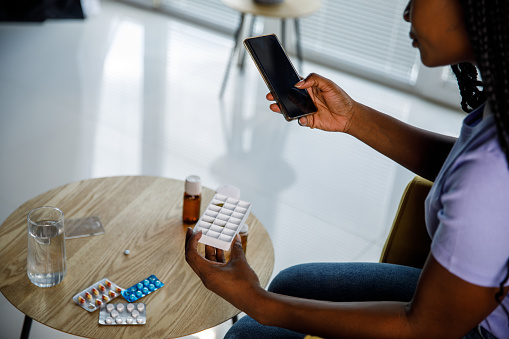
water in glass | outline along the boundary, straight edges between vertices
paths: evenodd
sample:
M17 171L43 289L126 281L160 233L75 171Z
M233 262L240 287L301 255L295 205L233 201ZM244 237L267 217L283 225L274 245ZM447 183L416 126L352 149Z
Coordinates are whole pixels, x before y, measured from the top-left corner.
M59 217L43 220L39 220L33 217L37 215L43 219L45 211L37 211L37 209L30 212L28 219L28 246L27 269L27 274L31 282L37 286L42 287L51 287L61 282L66 274L66 265L65 242L63 214ZM48 214L55 213L50 211ZM56 209L60 214L60 210Z

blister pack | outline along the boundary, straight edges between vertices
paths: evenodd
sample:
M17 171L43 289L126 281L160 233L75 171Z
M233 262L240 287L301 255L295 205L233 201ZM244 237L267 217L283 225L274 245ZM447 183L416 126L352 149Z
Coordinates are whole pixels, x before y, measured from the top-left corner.
M147 316L146 315L146 303L132 303L126 304L122 303L116 304L111 304L111 303L100 309L99 317L99 324L106 325L142 325L146 323Z
M123 289L114 283L109 280L104 278L85 289L74 296L73 299L77 304L86 310L90 312L94 311L110 301L120 295Z
M151 293L164 286L164 284L154 275L152 275L147 278L132 286L122 291L121 293L125 300L129 302L133 302Z

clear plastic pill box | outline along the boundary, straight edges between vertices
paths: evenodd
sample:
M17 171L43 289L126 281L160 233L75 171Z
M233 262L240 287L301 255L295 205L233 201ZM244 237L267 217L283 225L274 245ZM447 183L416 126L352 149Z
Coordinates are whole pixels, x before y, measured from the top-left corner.
M251 203L243 201L220 194L216 194L194 227L194 234L202 230L202 236L199 242L226 251L230 249L232 241L239 232L242 226L245 222L250 212L251 207Z

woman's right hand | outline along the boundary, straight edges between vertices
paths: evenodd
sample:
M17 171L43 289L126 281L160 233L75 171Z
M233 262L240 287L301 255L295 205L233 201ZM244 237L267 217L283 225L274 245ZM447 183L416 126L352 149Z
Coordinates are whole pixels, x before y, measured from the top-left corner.
M308 77L296 84L296 88L306 89L310 95L317 108L317 112L307 116L299 118L299 125L313 128L317 128L326 131L335 131L348 133L351 123L356 111L360 105L355 101L342 89L332 81L315 73L311 73ZM269 106L272 111L280 113L280 109L277 103L274 103ZM274 101L274 96L270 93L266 95L267 100Z

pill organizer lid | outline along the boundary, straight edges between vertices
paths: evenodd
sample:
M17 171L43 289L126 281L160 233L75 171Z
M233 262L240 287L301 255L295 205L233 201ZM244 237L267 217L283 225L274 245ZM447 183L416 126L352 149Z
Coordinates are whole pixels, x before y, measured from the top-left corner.
M231 197L235 199L240 199L240 190L238 187L231 185L225 185L217 188L215 192L226 196Z
M185 191L187 194L194 195L199 195L201 192L201 180L199 176L195 175L191 175L186 178L185 185Z

